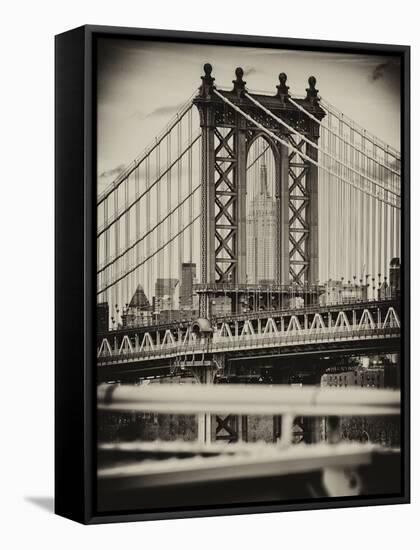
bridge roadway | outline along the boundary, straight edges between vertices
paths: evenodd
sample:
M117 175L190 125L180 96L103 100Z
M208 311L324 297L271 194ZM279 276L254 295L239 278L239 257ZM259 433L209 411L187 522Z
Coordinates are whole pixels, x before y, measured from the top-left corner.
M392 299L374 300L359 301L344 303L335 303L322 306L318 304L298 308L282 307L284 308L262 310L258 311L249 311L245 313L237 314L214 316L210 319L211 326L216 329L224 323L231 325L236 325L240 328L245 321L257 322L270 318L277 320L295 315L302 317L306 315L310 316L318 313L324 316L342 311L360 311L366 309L373 310L378 308L382 311L387 311L389 307L393 307L398 313L399 309L399 301ZM152 335L160 334L163 335L168 330L175 334L180 331L184 334L190 326L193 319L185 317L174 321L155 323L148 325L144 325L120 327L104 332L98 332L97 337L97 341L98 349L104 337L121 343L122 338L127 334L132 340L136 334L140 336L147 332Z
M204 366L211 364L214 357L222 355L230 361L310 355L356 354L399 351L401 328L396 302L384 301L341 305L272 312L262 312L241 316L222 318L213 323L212 333L201 335L188 329L177 333L166 328L162 338L150 330L134 336L126 333L118 339L111 333L103 337L98 347L97 363L100 377L112 377L112 373L170 369L174 364Z

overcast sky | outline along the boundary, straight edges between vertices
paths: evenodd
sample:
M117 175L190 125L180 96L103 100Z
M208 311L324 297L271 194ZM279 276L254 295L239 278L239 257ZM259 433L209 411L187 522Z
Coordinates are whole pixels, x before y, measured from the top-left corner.
M400 149L400 69L398 60L390 57L293 51L289 50L180 44L129 40L101 39L98 49L98 188L99 192L115 178L124 166L129 163L147 146L198 87L205 62L211 62L216 83L219 87L231 86L235 68L243 66L248 88L252 90L270 90L275 94L279 72L287 72L291 95L304 95L309 75L315 75L320 95L351 118L391 146Z

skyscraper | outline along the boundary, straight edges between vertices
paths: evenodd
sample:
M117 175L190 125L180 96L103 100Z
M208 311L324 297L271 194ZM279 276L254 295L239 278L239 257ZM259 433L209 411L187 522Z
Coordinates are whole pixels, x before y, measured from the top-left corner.
M148 311L152 309L149 301L143 289L142 285L138 284L137 288L130 301L129 306L131 308L139 308L143 310Z
M196 276L196 263L182 263L181 268L181 275L180 296L179 301L180 309L185 310L189 310L193 309L193 286Z
M122 322L124 327L144 326L151 322L152 318L152 307L147 297L141 284L138 284L137 288L130 301L130 302L122 315Z
M260 188L258 194L252 199L247 217L247 279L249 283L274 282L276 277L275 269L276 261L276 202L269 192L267 182L267 165L262 163L260 173Z
M177 278L156 278L155 288L154 311L171 310L176 309L175 306L176 299L175 298L175 293L177 286L179 282Z

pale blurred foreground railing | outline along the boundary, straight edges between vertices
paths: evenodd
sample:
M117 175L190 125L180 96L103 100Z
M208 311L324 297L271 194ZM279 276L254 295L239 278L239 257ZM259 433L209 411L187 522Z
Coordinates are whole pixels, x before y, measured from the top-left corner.
M235 385L153 384L144 384L133 386L113 384L103 384L98 387L98 405L100 409L127 411L142 411L178 414L192 414L205 412L215 414L231 413L236 414L282 414L291 413L308 416L351 415L375 415L400 414L400 391L390 390L355 388L333 388L313 386L301 387L292 387L288 385L266 386Z
M177 485L262 478L300 475L307 472L322 471L328 495L363 494L361 479L355 474L358 468L372 466L373 456L381 453L399 460L399 449L383 450L381 446L368 443L341 442L330 433L329 442L292 445L293 422L296 417L325 417L329 419L352 416L398 416L400 412L400 392L395 390L366 389L275 386L269 387L232 385L164 384L131 386L104 384L98 387L98 410L116 413L147 412L186 415L194 414L202 418L206 416L209 425L209 415L281 415L281 437L277 443L250 443L240 442L231 444L211 442L211 437L205 442L200 436L196 442L167 441L111 443L99 445L100 452L124 456L124 460L111 463L99 468L99 481L118 487L120 482L126 490ZM375 465L376 475L388 477L392 481L393 472L385 473ZM147 455L149 460L135 459L140 455ZM340 424L335 421L331 423L332 430ZM353 477L349 482L349 471ZM359 481L355 484L354 475Z

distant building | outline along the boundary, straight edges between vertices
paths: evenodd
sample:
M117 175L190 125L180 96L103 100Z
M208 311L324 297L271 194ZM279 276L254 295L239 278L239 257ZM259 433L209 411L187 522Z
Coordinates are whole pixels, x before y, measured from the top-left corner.
M389 284L385 281L381 284L381 285L378 290L378 297L381 301L382 300L390 299L391 295L391 288Z
M320 295L319 302L321 306L336 304L367 300L367 285L357 285L349 283L345 283L341 280L336 281L330 280L325 283L325 292Z
M263 280L275 280L275 254L276 232L276 203L273 197L269 193L267 183L267 167L262 163L260 175L260 188L259 192L251 202L249 211L247 215L247 282L254 284L260 283Z
M171 310L165 309L157 311L159 312L155 314L155 321L157 321L160 323L166 323L174 321L180 321L182 318L182 313L180 310L176 309Z
M378 292L378 298L381 300L400 299L401 275L400 262L399 258L393 258L390 263L389 272L389 276L386 278L384 280L379 287Z
M399 354L383 354L375 356L371 356L369 359L369 368L379 368L383 369L384 373L384 387L389 388L396 388L400 387L400 375Z
M196 263L181 263L181 279L179 301L179 308L182 310L192 310L194 305L193 290L193 286L196 280Z
M123 327L131 327L144 326L152 323L152 307L144 291L143 287L139 284L129 303L127 308L124 311L122 315L122 321Z
M143 311L138 308L131 308L122 314L122 323L123 327L135 327L146 326L152 324L153 319L151 311Z
M159 298L168 296L173 297L177 286L179 282L179 280L175 278L157 278L155 284L155 296Z
M144 311L151 311L151 305L144 291L143 287L139 284L134 294L133 295L129 304L129 308L139 308Z
M157 278L155 285L155 296L153 300L153 309L155 314L165 310L175 310L179 307L175 307L177 302L175 294L179 283L178 279L172 278Z
M325 373L321 378L321 387L361 387L377 389L384 388L384 366L376 366L378 367L358 368L352 371L331 373Z
M109 327L109 306L107 302L97 303L97 331L99 333L108 331Z
M401 290L401 273L400 258L393 258L390 263L389 275L389 279L390 293L392 299L399 299Z
M231 312L232 305L231 304L231 298L223 296L218 296L220 297L216 297L212 300L211 309L212 315L216 316L220 316L229 315Z
M299 296L291 297L289 300L289 307L292 309L298 309L303 308L305 304L303 298Z

